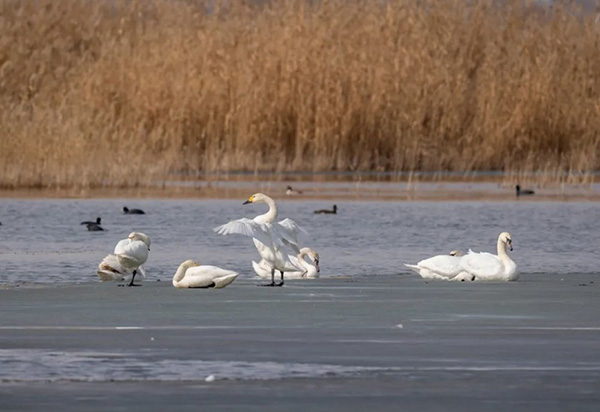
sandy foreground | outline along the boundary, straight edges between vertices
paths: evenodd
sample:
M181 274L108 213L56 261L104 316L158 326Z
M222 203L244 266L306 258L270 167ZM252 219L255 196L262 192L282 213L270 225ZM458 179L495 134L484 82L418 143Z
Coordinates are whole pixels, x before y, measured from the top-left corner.
M342 411L355 410L488 410L591 411L600 408L600 333L598 288L600 281L595 274L546 275L526 273L517 283L425 283L416 275L362 276L289 282L282 288L256 287L260 281L239 279L224 290L176 290L167 282L147 282L140 288L119 288L113 283L90 283L52 286L26 285L0 290L0 352L2 356L0 410L28 410L155 410ZM50 356L57 359L54 370L39 366Z

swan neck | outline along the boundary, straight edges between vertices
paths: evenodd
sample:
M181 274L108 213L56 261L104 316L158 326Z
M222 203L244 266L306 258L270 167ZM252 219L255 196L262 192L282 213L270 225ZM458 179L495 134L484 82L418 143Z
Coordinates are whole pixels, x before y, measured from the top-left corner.
M278 210L274 200L271 198L267 196L265 196L265 203L269 206L269 210L264 214L259 216L260 219L265 223L271 223L275 221L277 219L278 215Z
M510 259L506 251L506 244L501 240L503 239L498 239L497 246L497 253L499 257L503 260L508 259L506 258Z
M303 250L301 250L297 257L298 261L299 264L306 270L310 269L310 267L306 261L305 258L306 255L307 257L307 252Z
M175 285L181 281L184 278L186 270L189 268L184 265L181 265L177 270L173 278L173 284Z

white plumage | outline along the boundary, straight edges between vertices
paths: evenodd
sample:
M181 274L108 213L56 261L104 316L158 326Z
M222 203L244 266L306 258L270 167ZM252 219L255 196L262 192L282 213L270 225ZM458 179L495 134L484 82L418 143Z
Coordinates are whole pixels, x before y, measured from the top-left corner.
M302 271L286 272L286 278L291 279L295 279L318 278L320 273L319 260L319 254L310 248L301 248L298 256L288 255L288 257L294 266L304 269ZM254 270L257 275L263 278L269 278L271 275L271 268L264 259L259 262L252 261L252 265ZM309 258L311 262L306 262L305 257Z
M151 243L150 239L146 234L138 232L131 232L127 238L118 242L114 250L114 254L107 255L99 265L97 273L101 280L105 281L124 280L129 280L129 276L131 276L130 282L127 286L135 286L133 283L135 277L138 272L146 279L146 273L142 266L147 260Z
M298 233L303 230L291 219L285 219L279 222L275 222L278 215L277 207L273 199L261 193L253 194L244 204L253 203L267 203L269 210L265 214L257 216L253 219L241 218L212 229L216 232L223 235L236 234L252 237L258 252L271 272L272 283L268 286L280 286L284 284L283 273L288 272L303 271L303 268L295 266L288 257L288 253L299 254L298 241ZM281 272L281 282L276 285L274 281L274 273L276 269Z
M508 255L506 249L509 248L512 252L512 240L511 236L508 232L504 232L499 235L497 243L497 255L485 252L476 253L470 250L468 254L460 258L459 263L461 270L474 276L475 280L484 281L514 281L518 279L517 265Z
M178 268L173 278L173 286L177 288L222 288L230 284L237 278L238 274L232 271L223 269L215 266L205 265L201 265L191 260L185 260Z
M456 250L447 255L439 255L423 260L422 260L415 265L405 264L408 267L420 275L422 278L430 280L449 280L458 281L473 280L473 276L466 273L462 270L459 264L461 253L460 251Z

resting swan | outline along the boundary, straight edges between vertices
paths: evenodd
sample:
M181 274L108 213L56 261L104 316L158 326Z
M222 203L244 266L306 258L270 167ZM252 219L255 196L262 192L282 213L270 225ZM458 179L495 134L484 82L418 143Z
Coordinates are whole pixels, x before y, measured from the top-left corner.
M518 279L517 266L515 262L508 256L506 249L513 250L511 236L508 232L504 232L499 235L497 243L497 256L486 252L476 253L470 250L468 254L460 258L459 263L461 269L466 272L474 276L475 280L492 281L514 281Z
M474 280L474 276L467 273L462 270L459 265L460 257L463 253L459 250L454 250L447 255L439 255L420 261L416 265L404 264L408 267L420 275L423 279L434 280L448 280L457 281Z
M260 255L270 269L271 275L271 283L264 286L282 286L284 282L284 272L293 272L304 269L295 266L288 257L288 252L298 253L298 232L302 230L292 219L285 219L279 222L274 222L278 215L277 207L273 199L261 193L256 193L242 204L257 203L267 203L269 209L267 213L257 216L253 219L241 218L217 227L212 230L222 235L235 234L240 234L251 237ZM280 271L282 281L275 285L274 276L275 270Z
M238 273L213 266L203 265L202 266L192 260L185 260L178 268L173 278L173 286L176 288L223 288L233 282L237 278Z
M303 268L303 271L289 272L285 275L289 279L319 278L320 269L319 264L319 254L310 248L301 248L299 256L288 255L288 257L295 266ZM271 269L267 263L263 259L258 263L252 261L252 265L254 270L257 275L263 278L268 278L271 273ZM309 257L312 262L312 264L306 261L304 257Z
M130 283L126 286L140 286L133 283L138 270L143 278L147 277L142 266L147 260L151 242L149 237L146 234L138 232L131 232L127 238L118 242L114 250L114 254L107 255L99 265L99 270L96 272L102 281L126 280L131 272L131 278Z

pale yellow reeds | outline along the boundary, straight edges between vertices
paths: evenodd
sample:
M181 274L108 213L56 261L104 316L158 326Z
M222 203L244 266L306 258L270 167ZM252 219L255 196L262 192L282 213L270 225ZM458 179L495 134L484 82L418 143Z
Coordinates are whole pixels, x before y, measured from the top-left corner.
M452 171L503 170L515 173L534 171L586 173L600 166L600 26L592 14L558 7L548 10L518 1L453 1L287 0L258 5L251 1L115 0L1 0L0 9L0 188L55 187L137 186L163 179L176 172L219 171Z

